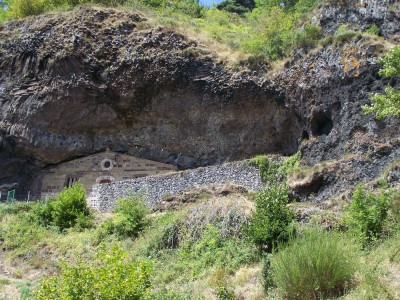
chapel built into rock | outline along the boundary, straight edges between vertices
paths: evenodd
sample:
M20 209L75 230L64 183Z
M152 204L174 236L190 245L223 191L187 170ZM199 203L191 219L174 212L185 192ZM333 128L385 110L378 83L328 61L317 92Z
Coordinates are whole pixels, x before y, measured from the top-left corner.
M147 176L171 172L178 170L175 166L139 158L136 157L107 150L107 151L95 154L59 164L44 169L40 174L41 188L40 192L42 197L50 196L59 192L65 187L71 187L74 183L78 181L82 183L86 190L89 195L94 184L105 184L120 180L132 179Z

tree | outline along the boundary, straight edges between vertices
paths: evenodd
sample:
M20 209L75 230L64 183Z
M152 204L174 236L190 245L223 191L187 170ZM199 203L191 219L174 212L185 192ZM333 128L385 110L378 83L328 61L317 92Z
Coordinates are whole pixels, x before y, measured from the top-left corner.
M254 0L226 0L217 5L217 9L239 14L240 15L250 12L255 8L255 4Z
M373 103L369 106L363 106L362 108L365 113L368 114L375 112L375 119L382 119L392 115L400 118L400 91L390 86L385 89L385 93L383 94L376 93L371 96L371 101ZM395 46L382 58L378 61L383 65L379 72L380 75L386 77L400 77L400 46Z

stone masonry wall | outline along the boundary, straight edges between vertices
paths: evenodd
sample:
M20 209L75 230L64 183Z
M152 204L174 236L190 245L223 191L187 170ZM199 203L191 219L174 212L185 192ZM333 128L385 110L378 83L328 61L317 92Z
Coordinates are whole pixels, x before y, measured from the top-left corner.
M89 201L91 206L103 212L111 210L114 206L117 199L142 191L144 194L144 199L150 207L158 202L162 201L164 195L175 194L187 190L200 187L225 183L232 183L243 186L251 190L257 190L264 185L259 174L259 170L248 165L247 162L234 162L221 165L195 169L196 170L188 170L177 173L139 178L130 180L118 181L108 184L97 184L93 186L92 193Z
M111 182L161 174L169 173L178 170L175 166L165 164L110 151L103 152L84 157L60 164L47 168L41 172L41 196L52 195L58 193L63 187L68 186L68 178L75 178L81 182L89 195L91 191L93 184L99 183L103 180Z

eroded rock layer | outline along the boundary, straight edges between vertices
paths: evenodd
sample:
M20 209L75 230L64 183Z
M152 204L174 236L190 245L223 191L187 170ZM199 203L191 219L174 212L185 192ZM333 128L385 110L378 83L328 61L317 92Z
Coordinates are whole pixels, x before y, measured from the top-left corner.
M296 151L301 133L299 119L293 109L285 105L283 96L276 93L264 78L245 70L235 71L217 63L212 54L181 35L161 28L139 29L147 26L140 16L123 12L82 8L72 13L49 15L9 23L0 28L0 134L3 144L1 151L8 163L11 157L21 159L33 159L36 164L29 163L26 168L56 163L109 148L137 156L177 165L184 168L243 158L259 153L268 152L292 153ZM0 184L21 176L16 170L13 174L7 173Z
M297 150L302 139L309 140L301 146L304 162L311 166L325 160L338 160L347 156L358 157L346 178L352 178L356 181L367 181L377 177L387 165L399 159L399 120L393 117L380 121L362 113L361 106L369 103L370 93L383 91L386 85L399 86L399 81L381 78L378 74L380 66L376 58L397 43L399 8L395 2L367 0L361 6L350 0L347 7L326 5L319 8L312 22L320 26L325 34L333 34L341 23L349 23L352 29L361 31L375 24L379 25L383 38L360 35L352 39L310 49L297 50L281 70L269 70L264 66L231 68L217 61L216 55L181 34L160 27L151 29L143 17L132 13L84 7L73 12L42 16L0 25L0 186L30 188L35 172L48 165L99 152L107 149L188 168L245 158L262 153L292 154ZM345 183L339 185L331 175L332 192L345 189ZM320 187L325 190L329 182Z

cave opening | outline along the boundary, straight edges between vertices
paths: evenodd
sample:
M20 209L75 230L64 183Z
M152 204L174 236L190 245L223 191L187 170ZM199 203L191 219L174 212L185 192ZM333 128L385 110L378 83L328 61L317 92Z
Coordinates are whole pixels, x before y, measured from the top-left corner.
M314 136L329 135L333 127L333 122L329 114L325 112L319 112L314 114L311 120L311 131Z

